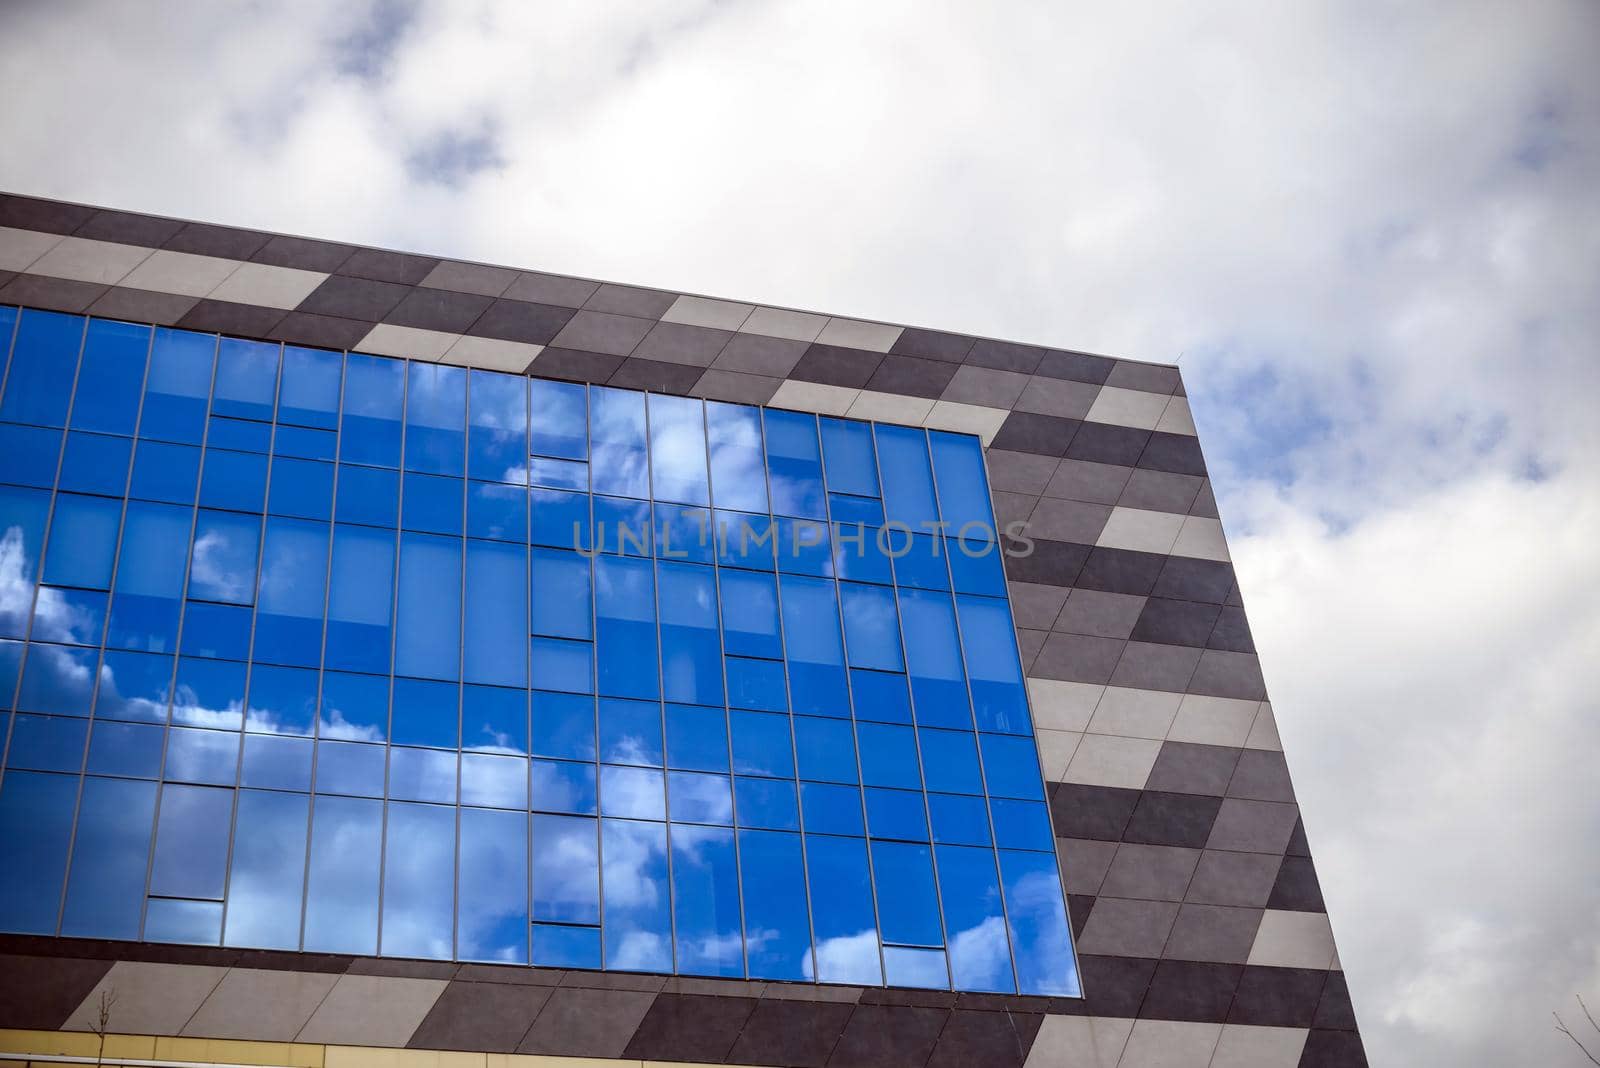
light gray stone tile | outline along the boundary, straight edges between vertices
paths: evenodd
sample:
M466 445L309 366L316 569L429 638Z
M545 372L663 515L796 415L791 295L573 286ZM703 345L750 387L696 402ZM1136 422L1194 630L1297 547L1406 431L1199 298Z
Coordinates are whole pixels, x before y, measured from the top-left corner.
M1086 417L1087 421L1153 430L1159 421L1170 400L1168 395L1143 392L1106 385L1102 387Z
M106 285L116 285L153 252L151 248L67 236L50 248L27 268L29 273Z
M769 402L770 406L830 415L845 415L861 391L856 389L790 379L783 382Z
M1063 458L1044 491L1046 496L1114 505L1120 496L1132 472L1133 468Z
M1173 396L1155 428L1159 432L1196 436L1197 433L1189 403L1184 396Z
M1165 737L1181 701L1181 695L1177 693L1114 686L1108 686L1097 707L1088 728L1088 733L1160 740Z
M930 429L937 429L977 435L986 448L999 431L1009 413L1006 409L938 400L921 424Z
M1298 807L1292 804L1228 798L1223 801L1205 848L1282 855L1287 847L1298 813Z
M1093 546L1111 513L1111 508L1106 505L1048 497L1043 497L1029 518L1029 532L1034 537Z
M1035 724L1040 727L1081 733L1085 730L1104 691L1105 686L1031 677L1026 682Z
M1030 378L1013 407L1018 411L1077 419L1083 419L1088 413L1100 389L1099 385L1040 376Z
M228 969L217 967L125 961L117 961L61 1027L67 1031L91 1031L98 1025L98 1010L102 991L115 995L107 1026L109 1032L166 1036L177 1035L199 1007L222 980Z
M449 980L357 975L348 974L341 977L301 1031L297 1040L302 1042L383 1047L400 1047L405 1045L448 984Z
M1143 1019L1136 1021L1120 1062L1126 1068L1207 1068L1220 1034L1222 1024Z
M682 294L662 316L662 321L733 331L737 331L754 309L753 305Z
M1155 901L1122 899L1100 896L1096 901L1077 944L1081 953L1152 958L1159 957L1179 907L1176 903Z
M1146 739L1123 738L1114 736L1086 734L1078 747L1062 781L1081 784L1136 789L1143 789L1161 743Z
M809 313L764 307L756 307L738 328L742 332L752 333L813 343L829 320L825 316Z
M157 250L125 276L120 284L132 288L204 298L211 292L239 266L241 261L165 250Z
M959 367L940 397L945 400L1008 409L1013 407L1028 381L1028 375L967 364Z
M852 418L915 426L920 426L932 410L935 401L931 399L862 389L846 414Z
M1116 1068L1134 1021L1126 1018L1045 1015L1025 1063L1025 1068Z
M1272 910L1268 909L1263 915L1247 960L1250 965L1293 968L1326 969L1330 966L1335 950L1327 913Z
M1060 632L1095 636L1105 638L1126 639L1131 633L1148 598L1141 596L1080 589L1073 589L1068 597L1054 625L1054 629Z
M180 1032L184 1036L281 1042L293 1041L335 984L336 975L290 971L234 968L230 970Z
M1181 528L1186 521L1186 516L1149 510L1114 507L1097 541L1100 546L1164 555L1169 554Z
M1174 555L1229 562L1230 558L1220 520L1190 515L1183 522L1181 527L1169 550Z
M903 331L902 327L878 323L834 317L829 319L816 339L817 343L885 353L889 352Z
M542 345L465 335L455 340L440 362L473 367L481 367L523 374L544 349Z
M1244 745L1257 714L1260 701L1214 697L1190 693L1185 695L1168 736L1170 740L1238 748Z
M1040 728L1035 731L1038 744L1041 768L1046 782L1062 782L1067 767L1083 737L1078 733Z
M210 299L282 309L294 309L329 276L325 273L257 263L243 263L208 295Z
M1119 847L1099 892L1110 897L1181 902L1200 856L1200 850L1176 847L1138 844L1124 842Z
M1262 908L1267 904L1282 860L1277 855L1232 852L1207 849L1203 851L1193 879L1186 894L1186 900L1198 903L1243 907Z
M8 227L0 227L0 270L23 272L33 263L63 240L61 235Z
M1278 751L1283 751L1273 711L1270 702L1262 701L1249 734L1244 744L1245 748Z
M438 361L461 339L461 335L431 330L379 323L355 347L363 352L432 361Z
M1309 1032L1302 1028L1225 1024L1209 1068L1298 1068Z

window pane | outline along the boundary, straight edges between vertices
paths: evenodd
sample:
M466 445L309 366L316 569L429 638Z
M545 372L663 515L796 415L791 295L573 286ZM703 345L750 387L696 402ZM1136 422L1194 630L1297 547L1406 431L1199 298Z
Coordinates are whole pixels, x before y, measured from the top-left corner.
M733 822L733 805L730 779L725 775L673 771L668 774L669 811L671 821L677 822L729 825Z
M61 490L100 494L121 497L127 488L133 443L126 438L75 431L68 434L61 466L59 486Z
M217 357L216 379L213 391L212 412L216 414L269 422L273 417L280 352L279 345L226 337L221 339Z
M980 730L1020 734L1031 733L1026 695L1009 608L1004 600L983 597L957 596L962 635L962 645L971 681L974 708Z
M760 410L752 407L707 401L706 414L712 488L714 503L720 508L763 513L768 510L768 498L763 455Z
M336 515L342 522L357 523L394 528L397 524L399 494L398 490L399 480L394 471L341 463L338 469Z
M868 497L877 497L879 493L876 462L871 424L851 420L824 418L820 422L828 486L831 491Z
M65 936L137 940L155 809L155 783L90 777L85 779L73 849L73 859L61 932Z
M340 442L340 458L342 462L394 468L399 466L400 458L406 363L399 361L351 353L347 358L343 391Z
M601 557L595 560L596 648L599 692L607 695L644 698L659 697L659 670L657 661L653 567L649 561Z
M941 516L949 533L958 534L971 523L970 533L974 536L985 536L982 532L992 530L993 520L980 442L975 436L930 430L929 437L938 491ZM986 536L994 539L997 535L990 533Z
M666 824L607 819L602 822L603 889L606 922L605 941L605 965L608 969L638 971L671 971L673 960L669 906Z
M917 532L936 530L939 517L924 430L880 424L874 426L878 458L883 480L885 514L889 522L902 524Z
M285 345L282 357L282 367L277 414L279 422L300 426L337 429L343 360L341 353Z
M719 573L725 649L728 654L776 659L782 657L782 645L779 632L779 613L774 576L764 573L733 570L724 570Z
M872 723L858 723L856 729L861 759L863 780L867 785L919 789L922 784L914 731L911 727Z
M224 937L225 945L290 950L299 948L302 895L305 871L309 797L303 795L242 789L239 798Z
M530 381L532 414L531 451L534 455L581 460L588 459L587 433L586 388L580 384L535 379Z
M158 327L155 334L146 382L139 432L141 437L193 445L201 442L205 426L217 340L216 336Z
M454 679L460 675L461 545L460 540L407 532L401 536L398 601L395 629L395 672L427 678Z
M463 808L461 812L459 875L460 910L456 952L459 959L524 965L528 960L528 817L525 813Z
M169 781L232 787L236 783L240 750L241 736L234 732L175 727L168 732L166 757L162 776Z
M528 379L522 376L473 369L470 373L469 393L468 476L475 479L523 485L527 484L528 458Z
M185 944L216 945L220 942L223 906L221 902L159 898L150 898L146 908L144 940Z
M532 910L534 919L567 923L599 924L600 919L598 829L595 819L568 816L536 815L532 817Z
M648 498L648 460L646 452L644 395L596 386L589 389L591 468L594 492L621 497Z
M717 596L712 569L693 565L658 563L659 592L661 608L661 675L664 698L671 701L699 704L721 704L723 700L721 645L718 629Z
M822 519L826 518L821 466L821 457L815 416L773 409L764 409L768 477L774 514Z
M936 851L942 906L946 925L948 953L953 982L957 989L1009 993L1016 991L993 851L961 846L937 846Z
M594 697L584 695L536 691L532 694L532 750L534 755L577 760L594 760L596 752L596 710Z
M805 843L815 939L815 978L822 982L880 985L883 981L865 841L859 839L808 835Z
M666 808L663 773L656 769L603 765L600 770L600 801L602 814L637 819L661 820L666 818Z
M168 785L162 789L156 843L152 866L150 893L163 896L222 900L225 882L228 839L232 816L234 794L232 790L202 786Z
M0 423L0 482L48 489L55 475L63 441L63 434L58 430L13 425Z
M191 599L246 605L254 602L261 521L260 517L221 512L200 511L196 524L188 594Z
M726 714L722 708L679 705L667 705L666 710L666 735L667 765L672 768L702 771L728 771L729 757Z
M1004 894L1010 924L1019 993L1076 997L1081 995L1062 895L1059 870L1055 857L1047 853L1020 853L1002 850L999 855Z
M800 835L742 829L737 835L744 897L744 929L752 933L746 942L749 976L753 979L803 981L814 977L805 889L806 885Z
M266 493L267 459L264 455L232 451L213 447L206 452L202 472L199 499L202 506L250 512L262 512Z
M527 549L520 545L468 540L466 555L466 604L465 611L464 678L470 682L509 686L526 686L528 682L528 605L526 592L529 588Z
M318 673L307 669L268 666L259 664L253 668L250 681L250 696L245 729L254 733L305 736L311 736L317 704Z
M919 844L877 841L871 846L878 900L893 905L883 910L881 922L883 941L906 945L939 946L945 944L939 914L930 847Z
M982 734L980 740L986 782L990 796L1044 800L1044 793L1034 740L1030 737L1008 735Z
M407 366L405 465L407 470L459 477L464 473L467 369L441 364L410 362Z
M16 335L3 395L0 399L0 420L54 427L64 427L85 327L84 318L24 308Z
M787 656L792 710L798 713L848 716L850 704L834 583L828 580L805 578L790 575L781 579L784 626L784 642Z
M138 417L139 400L152 334L151 327L94 319L89 322L70 423L75 428L99 431L106 434L133 435Z
M110 617L107 644L115 647L156 652L175 651L184 572L192 512L187 509L164 505L129 502L122 532L121 553Z
M954 727L970 727L972 723L952 603L947 593L902 588L899 592L899 603L914 705L919 724Z
M97 589L109 589L121 512L120 502L104 498L62 493L57 495L43 578L46 583Z
M310 519L329 520L332 515L334 474L334 464L283 457L275 457L271 462L269 509L272 513Z
M9 770L0 786L0 930L16 933L51 934L55 931L78 781L76 777Z
M455 684L396 677L393 687L391 741L401 745L413 745L455 749L458 743L458 688Z
M377 952L379 883L381 861L383 802L321 795L315 801L306 901L304 951L371 955Z
M898 616L893 592L889 589L853 583L839 583L845 636L849 651L849 662L852 667L898 672L905 670L901 649Z
M532 632L536 634L581 639L592 638L592 615L590 565L586 558L574 552L536 548L531 551Z
M528 696L525 690L470 685L463 688L462 701L462 748L481 752L505 754L526 754L528 750Z
M709 503L705 423L701 401L697 399L650 393L648 400L650 427L651 477L653 496L658 500L704 505Z
M354 526L336 525L333 529L332 560L327 614L326 667L379 673L388 672L390 660L390 627L394 573L395 536L393 532Z
M743 940L741 936L738 874L732 830L706 827L674 826L671 833L674 917L677 971L687 975L744 976Z
M313 744L310 740L279 736L247 734L245 738L241 769L241 785L265 789L286 790L303 793L311 791Z
M316 667L320 664L329 544L329 524L317 522L273 517L267 519L254 638L255 659L272 663Z
M528 791L529 771L527 760L517 757L470 752L461 754L460 775L460 800L462 804L489 808L527 810L528 805Z
M130 496L139 499L189 505L195 502L201 461L201 450L195 447L140 439L136 446L131 479Z
M450 960L454 949L453 928L455 857L455 813L452 808L417 804L390 803L388 809L384 863L382 935L381 955Z

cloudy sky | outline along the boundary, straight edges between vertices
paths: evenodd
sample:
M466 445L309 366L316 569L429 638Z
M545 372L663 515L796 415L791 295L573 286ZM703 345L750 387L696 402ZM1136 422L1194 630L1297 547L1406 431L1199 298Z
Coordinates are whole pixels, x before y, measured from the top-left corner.
M1600 998L1600 466L1600 8L1591 2L1229 3L1177 6L1044 3L523 3L417 2L117 4L12 1L0 7L0 189L1168 361L1182 359L1356 1002L1374 1064L1571 1063L1548 1015L1581 990Z

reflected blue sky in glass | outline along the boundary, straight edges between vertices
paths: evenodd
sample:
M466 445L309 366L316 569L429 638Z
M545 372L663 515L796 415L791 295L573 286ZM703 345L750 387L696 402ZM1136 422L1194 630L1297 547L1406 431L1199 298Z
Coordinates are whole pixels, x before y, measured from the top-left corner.
M0 683L19 687L0 809L31 788L66 819L20 829L3 854L39 860L0 903L0 928L313 950L876 983L969 989L1076 990L1058 873L978 443L969 436L399 361L27 312L0 407L0 531L12 546L0 604ZM883 528L941 520L952 536ZM48 474L63 456L53 508Z

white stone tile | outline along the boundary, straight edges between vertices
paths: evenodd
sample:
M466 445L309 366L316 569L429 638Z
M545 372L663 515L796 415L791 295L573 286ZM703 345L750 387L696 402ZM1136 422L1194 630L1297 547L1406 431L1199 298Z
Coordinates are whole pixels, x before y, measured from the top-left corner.
M978 435L984 447L989 445L1010 413L1003 409L941 400L936 402L923 423L925 427Z
M1326 913L1290 911L1268 909L1264 913L1247 961L1251 965L1315 969L1327 969L1332 961L1334 949L1330 924Z
M343 975L297 1037L299 1042L386 1047L403 1047L448 984L448 980L356 975Z
M1182 699L1182 695L1170 692L1120 687L1108 687L1100 701L1087 729L1089 733L1161 740L1166 738Z
M1207 1068L1220 1036L1222 1024L1143 1019L1135 1022L1119 1063L1122 1068Z
M542 345L471 336L461 336L441 358L441 362L520 373L524 373L529 366L544 349Z
M807 342L814 342L827 322L827 317L817 314L762 307L756 307L738 328L741 332Z
M354 347L361 352L432 361L438 361L456 342L460 335L424 329L387 324L378 324Z
M60 235L0 226L0 270L23 272L34 262L64 239Z
M1154 430L1161 432L1193 436L1197 434L1190 407L1186 397L1173 395Z
M1120 507L1115 507L1095 543L1099 546L1168 555L1187 517L1172 513Z
M1086 734L1075 752L1062 781L1090 785L1138 789L1143 788L1159 752L1161 743L1155 740L1127 738L1105 735Z
M878 323L841 318L830 318L816 339L817 343L888 353L903 331L902 327Z
M1185 695L1182 700L1177 715L1167 736L1169 740L1221 746L1243 747L1256 716L1260 702L1198 695Z
M297 306L328 277L327 273L302 270L263 264L243 263L207 296L212 299L291 310Z
M844 415L856 399L860 390L791 379L783 382L769 402L769 406L814 412L830 415Z
M1025 1068L1116 1068L1134 1022L1128 1018L1045 1015L1025 1063Z
M920 426L930 413L935 402L930 399L862 389L847 414L853 418L866 419L912 426Z
M157 249L119 283L126 287L156 292L205 297L241 265L241 261L223 258Z
M1191 557L1217 561L1229 561L1230 557L1220 520L1199 516L1189 516L1184 519L1180 530L1170 549L1171 555Z
M753 305L696 296L684 295L678 298L662 317L662 321L726 330L737 330L745 321L754 309Z
M219 967L141 962L118 961L102 978L72 1013L60 1029L68 1031L91 1031L97 1025L101 992L110 992L115 996L107 1026L111 1033L176 1036L227 973L227 969Z
M1132 427L1149 430L1155 429L1170 400L1170 396L1108 386L1103 386L1099 392L1086 417L1088 421Z
M72 237L65 237L29 266L28 273L100 284L117 284L154 251L144 247Z
M1086 730L1098 703L1106 688L1100 685L1029 677L1026 683L1035 725L1042 728L1081 733Z
M1244 748L1276 751L1283 750L1272 708L1269 702L1262 702L1248 736L1244 744Z
M1082 739L1082 734L1072 732L1040 728L1036 730L1044 780L1048 782L1058 782L1063 781L1069 763Z
M1303 1028L1225 1024L1209 1068L1297 1068L1309 1032Z

